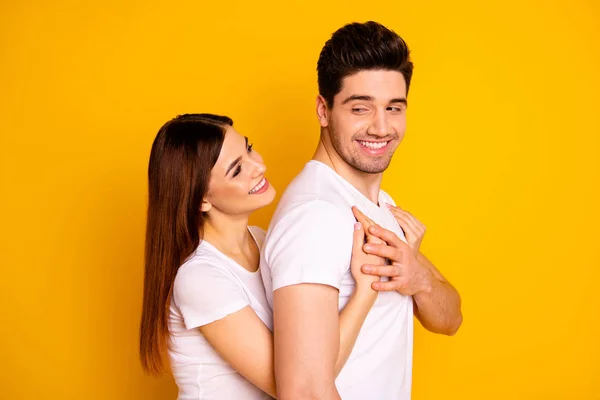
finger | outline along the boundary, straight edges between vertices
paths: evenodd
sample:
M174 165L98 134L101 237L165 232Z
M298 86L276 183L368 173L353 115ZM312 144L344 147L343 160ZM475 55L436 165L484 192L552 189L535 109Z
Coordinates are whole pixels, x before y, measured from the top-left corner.
M412 224L413 229L416 235L416 236L421 237L425 234L426 228L420 221L413 216L409 214L403 218L408 219L406 222L408 224Z
M401 272L401 268L396 265L379 266L371 265L364 265L361 269L364 273L372 275L392 277L400 276Z
M376 244L368 243L363 246L363 250L368 254L370 254L389 259L393 262L403 264L403 256L404 252L396 247L394 247L384 244Z
M389 208L392 214L404 232L406 237L407 232L410 236L411 233L416 236L419 236L420 228L414 222L410 217L409 213L394 206L390 206Z
M403 210L399 209L392 209L391 211L394 216L402 216L405 218L407 218L409 215L409 213Z
M400 215L411 216L413 215L409 212L399 207L390 205L388 207L393 214L396 215Z
M362 248L364 244L365 234L361 223L358 222L354 224L353 240L352 255L353 259L356 255L357 256L363 252Z
M353 205L352 210L354 215L357 220L362 223L366 230L370 225L375 225L375 222L373 221L367 216L358 209L358 207L354 206Z
M396 248L401 249L405 248L406 244L393 232L382 227L377 225L369 227L369 233L373 235L382 240L389 245Z
M372 234L367 234L366 239L366 243L377 244L385 244L385 242L376 236Z
M395 205L390 203L385 202L387 203L385 203L387 207L391 210L402 210L402 209L399 205Z
M405 210L397 208L395 208L391 211L396 214L394 215L401 214L405 216L405 217L409 219L419 232L424 232L426 228L425 227L423 223L416 217L411 213Z
M420 230L418 231L423 231L425 230L425 226L413 215L407 212L407 215L416 228Z
M371 243L376 243L381 242L376 237L368 232L368 228L375 223L363 213L355 206L353 206L352 209L354 215L358 222L362 224L365 230L366 238L366 242Z
M363 213L355 206L353 206L352 209L354 215L358 222L360 222L365 230L366 234L367 242L370 243L382 243L382 241L372 234L370 234L368 228L371 226L377 225L372 220Z
M399 214L400 215L395 215L395 218L398 223L406 235L406 233L412 234L417 237L418 231L418 230L406 216Z
M380 281L371 283L371 287L375 290L380 291L394 291L401 290L406 287L406 282L400 279L390 281L386 282L380 282Z
M414 230L420 223L414 216L408 212L400 209L390 208L390 210L396 219L401 218L407 222L411 222L410 223Z

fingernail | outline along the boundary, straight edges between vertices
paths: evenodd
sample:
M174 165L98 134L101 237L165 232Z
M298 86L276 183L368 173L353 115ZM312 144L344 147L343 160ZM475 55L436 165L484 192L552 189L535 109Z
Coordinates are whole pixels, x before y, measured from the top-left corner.
M367 245L364 246L364 248L366 251L370 251L374 249L373 248L372 246L367 244Z
M360 230L362 226L360 222L356 222L354 225L354 229L356 230Z
M367 266L363 266L363 268L362 268L364 272L368 272L367 273L372 271L372 268Z
M373 226L375 225L369 227L369 231L374 233L377 232L377 226Z
M380 288L380 287L379 283L376 282L372 284L372 288L376 290Z
M385 202L386 206L390 208L393 207L391 204L386 202L386 204Z

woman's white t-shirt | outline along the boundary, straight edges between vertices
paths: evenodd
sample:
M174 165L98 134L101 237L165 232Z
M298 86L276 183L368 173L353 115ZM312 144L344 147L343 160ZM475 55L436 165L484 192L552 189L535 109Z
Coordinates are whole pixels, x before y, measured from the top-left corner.
M175 279L169 319L170 341L169 356L174 377L179 389L178 400L223 399L249 400L262 399L270 399L270 397L252 384L231 367L212 347L198 328L202 326L223 318L249 305L270 330L272 330L272 314L266 298L260 271L250 272L218 250L208 242L202 241L194 253L179 269ZM252 225L249 229L260 250L265 236L265 231Z

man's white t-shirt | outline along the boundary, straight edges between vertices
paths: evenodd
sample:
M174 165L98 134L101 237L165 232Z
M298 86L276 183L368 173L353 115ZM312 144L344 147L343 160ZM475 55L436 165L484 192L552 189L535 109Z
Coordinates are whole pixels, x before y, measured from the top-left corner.
M268 328L272 330L272 314L266 299L260 272L250 272L222 253L206 241L202 241L190 258L179 269L175 279L169 317L170 343L169 355L173 375L179 389L179 400L229 399L254 400L271 398L248 381L229 365L212 347L197 328L223 318L249 305ZM248 227L260 250L266 232L257 227Z
M325 164L312 159L287 188L271 221L261 255L261 271L268 301L272 308L274 290L287 286L304 283L315 283L333 286L339 290L339 310L343 308L354 290L355 284L350 269L354 219L351 207L355 205L374 221L404 239L404 234L385 203L394 204L392 199L384 192L380 190L379 205L374 204L354 187ZM381 292L366 319L350 356L335 382L342 399L347 400L409 400L411 395L413 334L413 306L412 297L402 295L397 292Z

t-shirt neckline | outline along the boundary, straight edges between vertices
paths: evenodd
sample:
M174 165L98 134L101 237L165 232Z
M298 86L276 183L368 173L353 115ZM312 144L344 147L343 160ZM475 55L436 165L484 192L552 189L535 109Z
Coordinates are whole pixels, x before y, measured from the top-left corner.
M381 205L382 201L382 195L381 197L382 191L380 187L378 197L378 203L380 204L375 204L360 191L340 175L332 168L328 165L320 161L312 159L306 165L311 164L320 165L324 167L339 181L351 190L356 194L363 200L367 202L373 206L381 210L384 209Z
M260 274L260 261L258 267L256 271L250 271L241 265L230 257L225 254L209 242L203 239L200 244L199 247L203 245L207 246L215 252L218 256L231 264L235 265L235 267L250 275L255 275ZM260 255L261 247L255 235L250 226L247 226L247 229L251 236L259 251L259 257Z

